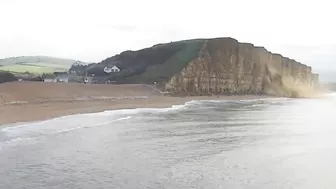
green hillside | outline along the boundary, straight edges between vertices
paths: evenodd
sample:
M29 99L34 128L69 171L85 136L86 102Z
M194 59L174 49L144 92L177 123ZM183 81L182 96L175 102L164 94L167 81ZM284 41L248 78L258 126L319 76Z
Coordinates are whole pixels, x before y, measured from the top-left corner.
M71 66L76 60L58 58L43 56L23 56L21 57L17 57L2 59L0 59L0 71L8 71L14 73L20 73L29 72L38 75L45 73L60 72L68 70Z
M197 39L193 40L189 40L155 45L154 46L136 51L126 51L112 57L106 59L101 62L90 67L88 71L91 74L95 74L97 79L101 80L97 82L103 82L107 80L111 80L120 83L145 83L152 84L153 82L162 83L166 82L175 74L179 72L191 61L198 57L198 55L205 40L201 39ZM108 65L117 65L122 70L118 73L107 74L103 72L103 68Z
M134 82L138 81L142 81L145 83L162 82L166 82L175 74L179 72L184 68L185 68L188 63L197 57L204 41L202 40L194 40L188 41L177 42L178 45L182 45L182 47L179 51L175 52L172 56L162 62L157 62L157 64L151 65L148 66L145 71L138 75L128 78L128 81Z

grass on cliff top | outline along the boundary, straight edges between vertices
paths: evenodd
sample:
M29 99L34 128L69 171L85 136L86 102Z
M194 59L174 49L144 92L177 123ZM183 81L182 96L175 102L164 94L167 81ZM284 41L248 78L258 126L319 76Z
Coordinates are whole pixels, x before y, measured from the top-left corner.
M53 65L48 66L38 65L31 65L17 64L13 64L15 65L11 65L1 66L0 69L2 71L7 71L15 73L23 73L28 72L30 73L39 75L45 73L49 73L66 71L67 69L67 68L55 66Z
M175 53L169 58L163 62L157 62L156 64L148 66L145 71L138 75L135 75L127 78L127 82L144 83L148 83L150 84L154 82L162 83L166 82L173 76L178 73L184 68L193 60L198 56L203 44L204 44L204 40L201 39L197 40L192 40L176 42L174 43L177 44L183 45L183 48ZM165 45L171 45L169 44L162 44Z

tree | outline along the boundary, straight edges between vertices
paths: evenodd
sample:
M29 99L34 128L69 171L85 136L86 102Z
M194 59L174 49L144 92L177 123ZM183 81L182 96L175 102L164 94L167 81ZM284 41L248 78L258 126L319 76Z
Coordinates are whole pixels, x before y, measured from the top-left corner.
M17 81L17 79L12 73L8 72L0 72L0 83L10 82L13 81Z

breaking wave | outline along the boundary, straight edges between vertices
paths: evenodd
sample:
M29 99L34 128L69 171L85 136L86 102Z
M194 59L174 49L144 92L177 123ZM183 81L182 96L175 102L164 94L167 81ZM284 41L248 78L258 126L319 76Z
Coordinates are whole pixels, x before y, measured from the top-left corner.
M229 103L242 104L254 102L267 102L274 103L278 101L289 100L286 98L266 98L264 99L236 100L193 100L189 101L182 105L174 105L168 108L141 108L129 109L111 110L95 113L76 114L72 115L63 116L43 121L20 123L13 125L4 126L0 131L0 132L9 132L22 131L34 129L47 129L49 125L58 125L58 127L62 127L65 122L67 126L69 122L70 122L77 126L60 130L59 132L66 132L74 130L85 127L86 126L81 124L86 123L92 126L97 126L109 124L114 122L123 120L130 119L132 115L140 114L153 113L163 113L181 111L185 110L189 108L200 107L216 103L224 104ZM262 104L254 103L256 104L247 104L247 108L249 106L253 107L262 106ZM95 122L98 120L107 120L100 123ZM94 121L92 118L95 117ZM332 95L336 95L336 93ZM80 124L80 126L77 125Z
M15 143L24 141L27 139L31 140L31 139L43 137L51 135L67 133L83 129L104 126L119 122L126 121L133 118L142 120L145 116L152 115L158 117L161 115L171 114L171 113L175 114L181 112L182 114L187 112L196 110L218 108L215 110L224 111L246 110L248 111L252 108L256 108L270 105L279 101L289 100L285 98L267 98L265 99L237 100L193 100L181 105L174 105L168 108L141 108L129 109L111 110L95 113L79 114L64 116L48 120L35 122L17 124L0 129L0 144L4 142L9 143Z

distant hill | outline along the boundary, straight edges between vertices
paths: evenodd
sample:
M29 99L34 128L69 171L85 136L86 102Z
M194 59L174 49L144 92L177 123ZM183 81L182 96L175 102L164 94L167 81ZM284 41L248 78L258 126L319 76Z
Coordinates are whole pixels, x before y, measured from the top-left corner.
M60 72L68 70L74 62L80 62L76 60L75 60L60 58L51 57L45 56L24 56L20 57L15 57L3 59L0 59L0 71L8 71L14 73L21 73L28 72L39 75L45 73Z
M326 83L331 82L336 83L336 71L328 71L323 70L319 71L316 71L319 73L320 77L320 81Z

